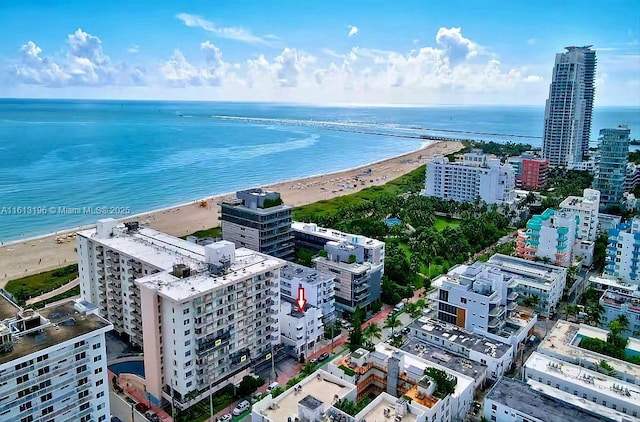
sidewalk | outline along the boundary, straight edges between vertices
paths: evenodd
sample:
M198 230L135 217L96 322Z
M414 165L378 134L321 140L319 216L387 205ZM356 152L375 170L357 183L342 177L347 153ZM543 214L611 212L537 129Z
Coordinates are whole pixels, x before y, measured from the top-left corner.
M118 376L118 384L124 391L126 395L134 399L138 403L143 403L147 405L151 404L145 396L143 392L129 386L127 382L122 380ZM154 405L149 406L153 412L159 417L162 422L173 422L171 415L167 414L164 410ZM108 370L108 377L111 388L113 382L112 379L117 375L114 373Z

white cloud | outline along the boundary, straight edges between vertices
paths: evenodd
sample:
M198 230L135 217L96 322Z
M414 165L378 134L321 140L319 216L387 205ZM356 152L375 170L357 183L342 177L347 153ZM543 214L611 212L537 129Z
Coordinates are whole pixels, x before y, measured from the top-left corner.
M248 30L240 27L218 27L212 22L205 19L200 16L186 13L181 13L175 16L189 27L197 27L216 35L219 37L243 42L251 44L256 44L271 45L271 42L265 38L273 39L276 38L273 34L266 37L260 37L253 34Z
M349 32L348 33L348 37L351 37L357 34L359 30L358 27L352 25L348 25Z
M133 45L127 49L128 52L132 54L137 54L139 51L139 45Z
M18 83L41 85L56 87L74 85L91 86L143 84L144 70L136 66L120 64L113 64L108 56L103 52L102 41L97 37L79 29L67 36L67 47L66 55L60 59L56 59L42 55L42 50L35 42L30 41L21 47L18 61L13 65L13 75Z
M537 39L535 38L530 38L526 41L527 45L535 45L537 43Z
M176 49L168 61L163 64L159 70L161 79L173 87L202 86L220 86L226 79L233 80L237 79L234 71L234 66L229 63L223 61L222 51L208 40L200 44L200 47L204 57L204 63L200 65L195 65L189 62L180 49Z
M440 27L436 36L436 42L443 47L452 64L456 64L466 59L473 57L479 53L479 46L470 40L461 35L461 28L457 27L448 28Z

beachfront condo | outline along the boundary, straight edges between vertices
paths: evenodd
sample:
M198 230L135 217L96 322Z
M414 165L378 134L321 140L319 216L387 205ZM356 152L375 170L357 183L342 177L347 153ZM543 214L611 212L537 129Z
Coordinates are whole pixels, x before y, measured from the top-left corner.
M601 208L606 208L612 205L620 205L625 191L625 184L627 180L627 168L629 141L630 130L625 126L620 126L615 129L600 129L599 150L601 157L599 164L596 168L595 176L593 182L593 187L601 192L600 200Z
M110 422L109 383L107 376L107 363L105 334L112 329L112 324L95 314L96 309L93 305L79 301L70 301L37 311L21 308L0 294L0 421L28 422L43 421Z
M541 190L546 184L548 169L548 160L535 155L533 152L526 152L516 157L510 157L508 161L514 170L515 178L515 185L517 189Z
M353 313L357 307L364 310L368 309L373 302L379 300L381 291L381 282L384 271L384 242L358 235L350 234L331 229L319 227L313 223L293 222L292 227L296 240L297 247L318 253L317 257L312 260L317 271L335 276L335 308L338 313Z
M555 62L545 110L542 156L548 160L551 166L580 169L588 154L595 86L596 56L591 46L577 47L566 47L566 52L556 54Z
M256 188L237 192L234 200L222 202L220 216L223 239L232 242L238 247L245 247L268 255L287 260L293 260L295 256L293 237L291 230L292 216L292 207L283 204L279 193Z
M473 202L479 199L488 204L513 204L515 197L515 175L512 167L507 164L502 165L498 158L492 158L477 148L463 155L462 162L450 162L447 157L439 156L434 157L426 166L425 195L461 202Z
M436 290L429 297L435 306L436 318L440 320L486 336L498 341L513 345L516 350L527 340L533 329L537 320L537 315L526 308L520 307L516 301L519 296L518 290L519 278L512 274L504 272L479 261L469 265L459 265L453 268L449 272L438 277L433 281L432 285Z
M77 234L82 298L98 301L100 312L138 343L144 352L145 384L150 401L158 405L173 398L177 408L185 409L221 389L228 383L237 384L243 376L261 367L270 365L275 346L280 345L279 314L280 307L280 270L285 261L245 248L236 248L232 242L222 241L202 246L132 223L118 224L113 219L99 220L97 227Z
M585 241L596 242L598 235L598 214L600 199L600 193L597 189L583 189L583 194L581 197L577 196L569 196L560 203L559 208L565 211L574 211L578 214L580 221L577 233L577 239Z

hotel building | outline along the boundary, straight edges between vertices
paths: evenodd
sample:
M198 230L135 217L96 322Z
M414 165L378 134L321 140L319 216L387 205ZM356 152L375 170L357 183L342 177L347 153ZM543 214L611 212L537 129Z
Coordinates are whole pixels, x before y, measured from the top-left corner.
M426 166L425 195L461 202L473 202L479 199L488 204L512 204L515 199L515 176L511 165L502 165L498 158L491 158L480 150L475 149L470 152L463 154L463 162L449 162L448 157L436 156Z
M579 217L580 221L576 237L580 240L594 242L597 240L598 230L598 213L600 198L600 191L593 189L584 189L582 197L574 196L569 196L560 203L559 208L563 211L571 212L575 211Z
M640 339L640 291L636 284L625 289L620 289L610 288L605 291L599 300L604 310L600 323L601 327L605 328L612 321L621 315L626 315L629 323L627 328L621 334L626 337L632 336Z
M593 102L595 90L595 74L596 64L595 51L591 50L591 46L579 47L566 47L567 51L556 55L554 68L548 98L546 102L543 139L543 157L549 160L549 165L570 168L579 168L586 157L588 152L591 127Z
M529 152L517 157L510 157L509 162L513 168L515 176L515 185L516 189L540 190L546 185L549 164L547 159L538 157L532 153Z
M94 313L95 307L85 303L71 301L37 311L20 308L0 294L0 420L20 422L90 422L110 422L109 387L105 341L105 333L111 330L111 324Z
M552 209L547 209L540 215L535 215L526 223L526 229L518 230L516 253L519 257L531 260L538 258L547 260L555 265L569 267L573 264L574 257L577 253L584 259L592 259L593 253L593 242L586 246L586 250L581 248L582 243L576 242L580 218L576 211L556 211Z
M284 261L244 248L236 249L232 242L222 241L202 246L133 224L123 226L110 219L99 221L96 229L78 233L78 250L80 266L81 294L85 300L97 300L101 314L111 319L144 350L146 390L151 401L158 404L173 397L176 405L183 410L221 388L228 382L237 382L255 367L270 361L274 346L280 344L279 313L280 268L284 265ZM135 272L147 270L146 275L135 276Z
M516 348L527 339L534 327L538 316L520 307L516 304L518 282L516 278L505 274L480 262L470 265L460 265L455 267L445 275L441 275L434 280L432 285L436 290L430 297L437 313L437 319L489 337L495 340L510 344Z
M596 169L596 173L593 182L593 187L601 192L600 203L602 208L620 204L625 190L625 185L627 177L627 167L629 140L630 131L626 126L621 126L616 129L604 129L600 130L599 149L601 156L600 162Z
M326 324L332 323L335 319L335 276L331 273L326 273L320 272L314 269L293 263L287 263L281 268L280 289L281 298L293 301L298 300L298 288L303 287L305 294L305 298L308 304L319 309L322 314L322 321Z
M517 280L517 285L515 290L521 297L532 296L537 296L541 299L535 311L547 317L555 311L562 297L564 289L566 285L567 269L562 267L546 264L542 262L533 262L520 258L499 254L495 254L487 261L486 265L497 270L507 277L511 277Z
M312 223L303 223L295 222L292 226L298 247L319 252L319 256L313 259L315 268L320 272L334 276L335 306L337 313L353 313L357 306L364 310L380 298L382 276L384 272L384 242L358 235L353 235L330 229L322 228Z
M245 247L268 255L287 260L293 260L295 256L293 237L291 230L292 216L292 207L283 204L279 193L260 189L251 189L236 192L236 200L222 202L220 218L223 239L234 243L238 248Z

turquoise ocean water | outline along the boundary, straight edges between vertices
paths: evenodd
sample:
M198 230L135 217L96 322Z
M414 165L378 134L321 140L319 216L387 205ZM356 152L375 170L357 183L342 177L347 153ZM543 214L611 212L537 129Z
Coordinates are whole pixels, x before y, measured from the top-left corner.
M359 166L420 148L422 140L397 136L432 135L527 142L539 147L544 111L542 107L433 107L427 108L327 107L247 103L145 102L43 100L0 100L0 241L5 242L92 223L103 215L96 215L97 206L112 209L115 217L124 217L123 212L140 213L234 190ZM640 138L640 111L636 108L604 108L595 110L592 139L596 139L599 128L629 124L633 137ZM67 214L47 212L52 208L70 210Z

